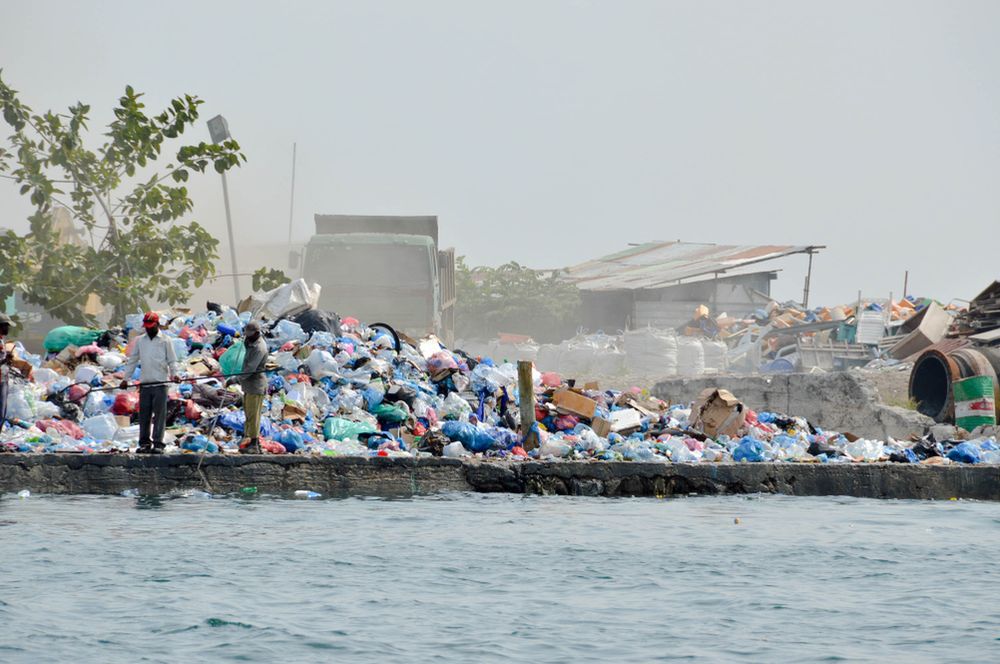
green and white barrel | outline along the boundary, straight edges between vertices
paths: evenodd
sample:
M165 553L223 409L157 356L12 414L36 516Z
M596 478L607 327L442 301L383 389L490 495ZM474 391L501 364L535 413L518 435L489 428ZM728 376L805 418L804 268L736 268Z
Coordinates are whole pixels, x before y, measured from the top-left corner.
M975 376L953 382L953 389L955 409L955 424L969 432L982 425L996 425L996 408L993 384L991 378L984 376Z

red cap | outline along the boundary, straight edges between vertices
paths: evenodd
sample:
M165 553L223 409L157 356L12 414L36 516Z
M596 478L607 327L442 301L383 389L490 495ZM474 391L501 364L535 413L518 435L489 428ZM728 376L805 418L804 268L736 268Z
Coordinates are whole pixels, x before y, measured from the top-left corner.
M149 311L145 314L143 318L143 327L148 329L149 328L159 327L159 317L157 313Z

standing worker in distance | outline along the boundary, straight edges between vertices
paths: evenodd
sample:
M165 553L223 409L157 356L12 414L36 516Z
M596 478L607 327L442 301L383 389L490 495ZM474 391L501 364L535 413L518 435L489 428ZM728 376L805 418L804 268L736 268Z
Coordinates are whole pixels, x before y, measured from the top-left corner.
M140 433L138 453L153 454L162 454L164 447L163 439L165 426L168 389L166 382L175 380L177 360L173 346L169 340L159 334L159 316L154 312L147 312L142 320L146 334L136 339L124 368L124 379L120 385L120 389L128 389L128 376L131 376L137 364L140 366L140 385L139 418Z
M6 415L9 378L9 367L7 366L10 362L11 358L6 351L6 338L9 334L12 321L5 313L0 312L0 432L2 432L4 426Z
M241 372L245 375L240 379L244 394L243 403L245 415L244 435L247 439L240 446L240 452L247 454L262 454L260 442L260 421L262 404L267 391L267 380L264 371L268 356L267 346L262 337L259 324L255 321L250 321L244 329L244 340L245 354Z

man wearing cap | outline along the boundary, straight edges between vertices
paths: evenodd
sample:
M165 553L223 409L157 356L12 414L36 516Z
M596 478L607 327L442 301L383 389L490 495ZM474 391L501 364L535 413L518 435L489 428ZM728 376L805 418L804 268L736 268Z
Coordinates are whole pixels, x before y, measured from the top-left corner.
M140 368L140 385L139 418L140 433L138 453L161 454L164 448L163 440L165 425L168 387L165 383L175 379L177 359L171 342L159 333L159 316L154 312L147 312L142 320L146 335L136 338L124 368L124 379L120 386L121 390L128 388L128 379L138 364Z
M9 377L9 369L7 365L11 362L11 358L6 351L6 338L9 333L12 320L4 313L0 312L0 431L3 430L4 422L6 415Z
M262 337L259 324L255 321L250 321L244 329L244 343L245 351L241 382L244 394L244 405L245 419L244 434L248 439L240 445L240 453L257 454L262 453L259 436L261 409L267 390L267 378L263 372L268 358L268 349Z

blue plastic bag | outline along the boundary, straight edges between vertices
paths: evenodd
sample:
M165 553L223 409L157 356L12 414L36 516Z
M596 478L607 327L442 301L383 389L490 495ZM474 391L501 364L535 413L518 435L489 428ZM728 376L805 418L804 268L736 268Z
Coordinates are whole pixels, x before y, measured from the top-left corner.
M288 453L294 453L304 446L304 442L302 434L291 429L284 429L277 434L274 439L283 445Z
M218 422L219 426L229 429L241 434L243 433L245 424L245 413L241 410L224 412L219 418Z
M746 435L739 443L733 453L733 457L734 461L760 462L764 460L764 453L765 449L763 443Z
M980 450L975 444L968 442L962 442L947 453L947 458L953 461L971 464L979 463L982 461Z
M497 441L488 433L472 424L466 422L452 421L446 421L442 427L442 431L446 437L453 441L461 442L464 447L474 452L483 452L490 449Z

